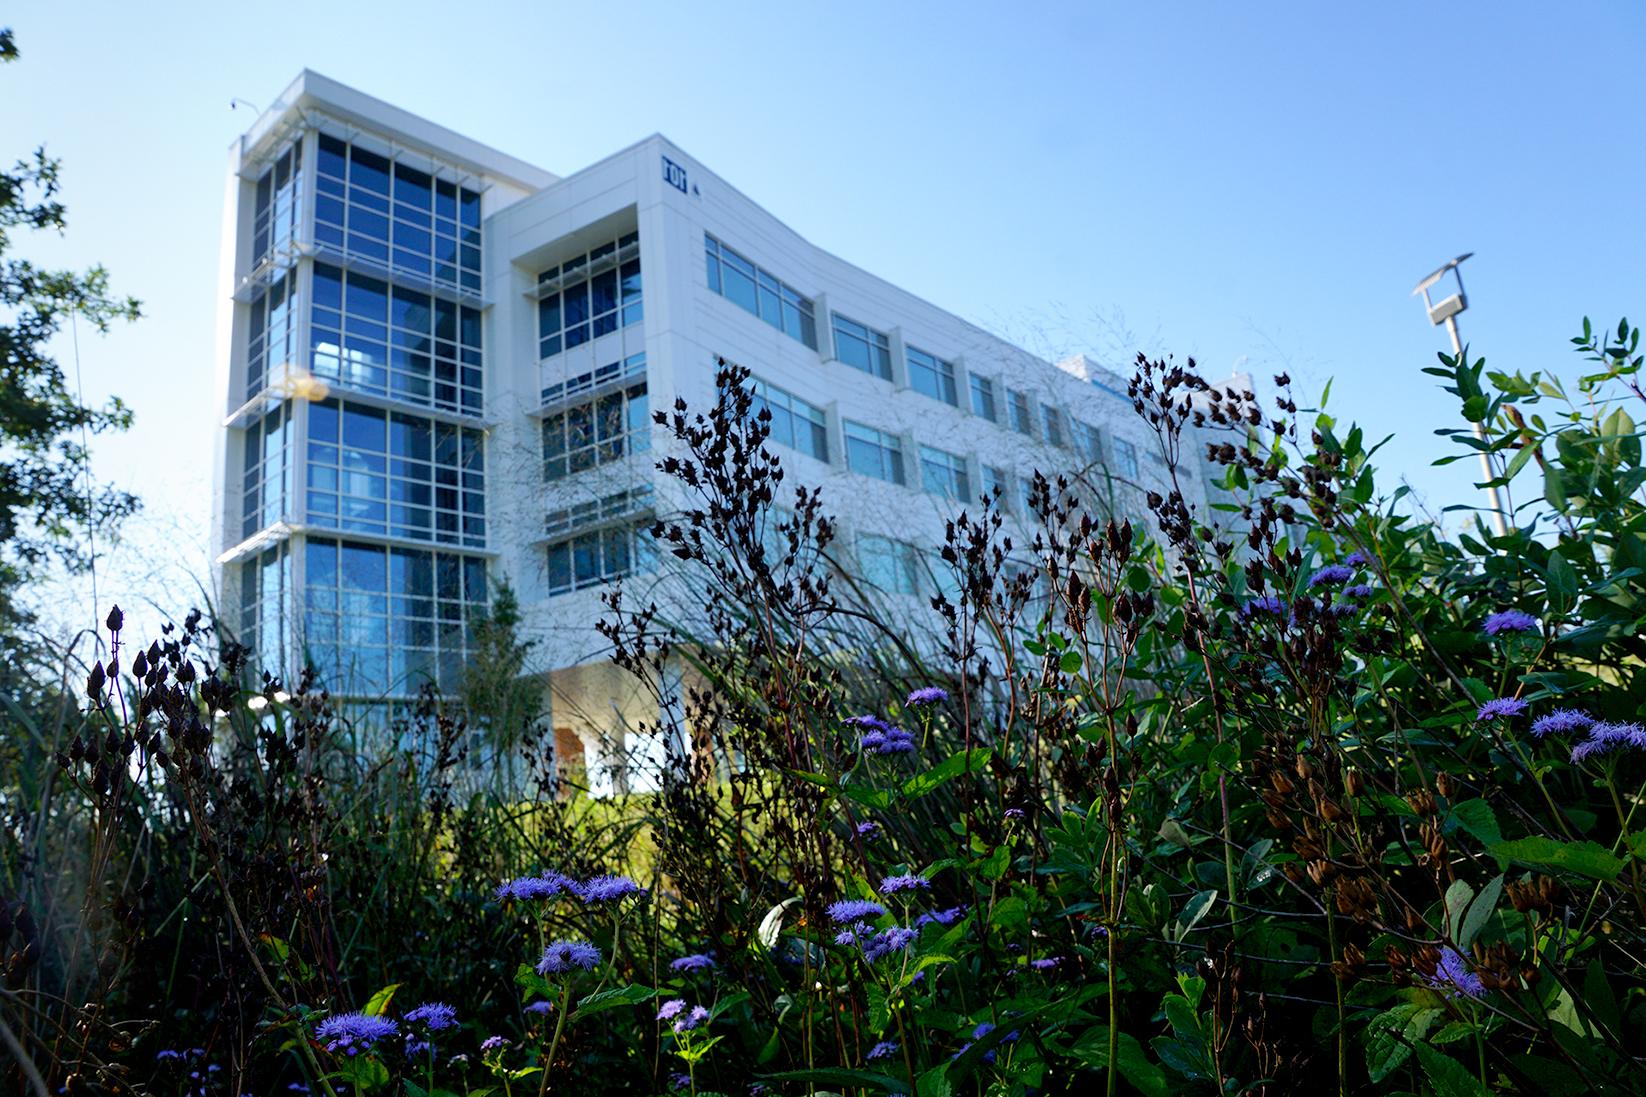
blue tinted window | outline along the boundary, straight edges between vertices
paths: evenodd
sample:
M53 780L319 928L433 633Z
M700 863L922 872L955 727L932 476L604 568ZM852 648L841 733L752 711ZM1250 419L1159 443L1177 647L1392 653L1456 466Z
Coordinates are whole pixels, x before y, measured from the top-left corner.
M638 241L625 236L627 246L613 240L539 273L539 357L546 358L642 320L642 286L640 261L637 256L621 261L622 254L633 253Z
M708 285L711 291L722 296L809 347L816 349L816 335L812 301L773 274L759 267L706 232L705 251Z

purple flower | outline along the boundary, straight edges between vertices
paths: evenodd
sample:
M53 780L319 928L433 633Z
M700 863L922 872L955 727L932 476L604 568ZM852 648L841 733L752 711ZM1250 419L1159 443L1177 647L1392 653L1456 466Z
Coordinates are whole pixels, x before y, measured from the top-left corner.
M1480 707L1476 717L1477 722L1503 717L1511 717L1522 713L1528 708L1528 702L1515 698L1507 697L1490 700Z
M898 1050L899 1044L895 1041L881 1041L873 1046L865 1058L871 1061L891 1056Z
M906 706L920 706L935 705L946 701L949 695L946 690L939 687L931 686L917 689L909 694L906 701Z
M1637 723L1597 723L1590 729L1589 738L1573 749L1572 762L1577 763L1593 755L1606 753L1619 748L1629 748L1646 751L1646 729Z
M546 947L536 968L539 975L561 974L569 972L575 967L590 971L601 962L601 953L597 947L587 942L561 939Z
M1337 564L1324 567L1315 572L1308 580L1308 586L1312 587L1326 585L1334 585L1346 582L1354 577L1354 568L1341 564Z
M716 965L712 957L707 954L691 954L672 961L670 965L671 970L678 972L692 972L715 969Z
M551 1013L554 1007L552 1002L546 999L541 999L530 1003L524 1007L524 1012L529 1014L544 1015Z
M423 1022L430 1032L439 1031L457 1026L456 1011L454 1007L442 1002L430 1002L415 1008L405 1015L406 1022Z
M1287 609L1285 602L1275 595L1266 595L1248 601L1241 609L1241 616L1248 617L1261 613L1281 617L1287 616Z
M864 948L865 959L872 963L892 953L905 951L918 935L918 931L914 928L894 926L880 932Z
M846 726L870 730L877 730L883 732L890 729L890 725L877 716L865 714L846 718L843 722Z
M883 755L913 752L916 748L912 735L902 728L887 725L883 730L877 729L867 732L862 736L861 745L864 750Z
M1508 632L1528 632L1535 631L1539 625L1537 619L1531 615L1519 610L1511 609L1490 614L1484 622L1483 630L1489 637Z
M413 1057L433 1050L433 1044L428 1041L419 1039L413 1036L408 1036L405 1045L405 1056Z
M700 1005L694 1005L682 1016L675 1020L672 1027L674 1032L680 1034L692 1031L700 1027L710 1019L710 1014L708 1010Z
M1345 597L1364 599L1370 597L1373 592L1373 587L1369 584L1363 583L1359 583L1346 587L1342 592Z
M1045 972L1053 971L1062 964L1063 957L1059 956L1053 956L1030 961L1029 966L1036 971Z
M1433 977L1429 981L1429 985L1436 989L1446 991L1449 998L1468 997L1477 999L1484 997L1486 990L1480 977L1469 969L1464 957L1454 948L1445 946Z
M690 1073L684 1072L674 1072L669 1077L669 1083L672 1090L679 1090L688 1089L691 1085L692 1081Z
M856 826L855 831L857 836L866 840L872 840L880 836L882 829L879 823L874 821L866 821Z
M915 924L917 928L934 923L945 927L951 925L965 915L967 908L962 905L945 910L934 912L924 913L916 919Z
M361 1012L350 1012L327 1018L316 1027L315 1035L330 1052L344 1052L351 1056L360 1051L369 1051L376 1042L396 1034L399 1026L391 1019L379 1016L371 1016Z
M498 887L494 894L499 901L515 900L522 901L551 898L564 892L575 891L575 883L561 874L550 871L536 876L519 877L506 882Z
M1013 807L1004 809L1003 813L1004 819L1015 821L1023 821L1027 815L1022 809Z
M1572 709L1560 709L1545 715L1534 722L1531 729L1533 736L1540 738L1550 734L1560 734L1586 731L1597 722L1586 713Z
M577 887L577 891L584 904L593 905L614 902L627 896L641 893L645 890L627 876L604 875L593 878Z
M499 1035L493 1035L481 1043L480 1049L483 1054L489 1054L503 1051L508 1045L508 1041L503 1037Z
M887 877L882 881L879 890L882 894L888 895L907 890L922 890L930 888L930 881L916 874L905 874Z
M831 904L826 911L834 922L842 925L882 916L886 913L885 907L873 901L858 899L844 899Z
M672 1020L686 1009L687 1003L682 999L673 999L668 1001L657 1011L656 1019L661 1021L666 1020Z
M1368 562L1368 557L1363 551L1356 550L1343 559L1342 564L1351 567L1364 567Z
M978 1024L973 1032L971 1040L964 1044L951 1058L957 1059L973 1046L976 1041L986 1036L996 1029L996 1025L986 1021ZM1020 1038L1020 1031L1013 1030L999 1040L999 1044L1013 1043ZM981 1056L982 1061L991 1064L995 1062L995 1049L990 1049Z

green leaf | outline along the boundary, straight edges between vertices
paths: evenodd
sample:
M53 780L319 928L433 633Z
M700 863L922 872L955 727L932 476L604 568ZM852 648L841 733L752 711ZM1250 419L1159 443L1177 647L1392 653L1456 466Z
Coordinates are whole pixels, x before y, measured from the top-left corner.
M840 792L850 800L873 810L884 810L890 805L891 795L888 790L871 788L865 785L853 783L841 787Z
M903 1083L892 1077L872 1071L837 1068L816 1068L818 1069L779 1072L760 1076L762 1081L786 1081L827 1084L841 1086L867 1086L886 1092L901 1091Z
M1557 613L1564 614L1570 610L1575 603L1579 586L1578 578L1574 570L1558 550L1550 552L1545 576L1551 605Z
M1440 1009L1412 1003L1403 1003L1371 1019L1366 1028L1367 1065L1370 1078L1374 1083L1381 1081L1404 1064L1411 1054L1413 1047L1443 1014Z
M1421 1043L1416 1046L1417 1056L1425 1074L1436 1093L1436 1097L1487 1097L1488 1092L1471 1072L1455 1060L1427 1045Z
M1122 1033L1118 1037L1117 1066L1120 1074L1139 1090L1150 1097L1165 1097L1170 1092L1165 1071L1148 1059L1140 1042L1130 1034ZM1086 1031L1073 1045L1071 1052L1095 1070L1106 1071L1109 1063L1109 1026L1099 1025Z
M1544 837L1530 837L1511 841L1498 843L1489 847L1489 851L1505 869L1511 861L1539 868L1566 872L1594 879L1614 881L1623 869L1625 863L1596 842L1588 841L1563 843Z
M400 984L396 983L385 986L377 991L368 1001L363 1011L368 1016L380 1016L385 1012Z
M640 985L628 985L596 993L580 1000L576 1009L568 1018L568 1022L575 1022L589 1015L625 1005L632 1005L649 1000L658 994L658 990Z
M1197 893L1188 901L1169 935L1178 941L1184 940L1187 936L1212 908L1216 901L1218 893L1215 889L1209 889Z
M1468 952L1475 939L1495 910L1503 890L1505 877L1501 874L1489 882L1473 900L1463 921L1457 943L1461 951Z
M1478 798L1461 802L1452 806L1451 815L1456 824L1468 833L1488 846L1497 844L1502 841L1499 825L1493 810L1487 801Z
M978 747L970 750L963 750L912 778L903 787L904 795L913 798L923 796L950 780L964 773L978 772L992 755L992 747Z

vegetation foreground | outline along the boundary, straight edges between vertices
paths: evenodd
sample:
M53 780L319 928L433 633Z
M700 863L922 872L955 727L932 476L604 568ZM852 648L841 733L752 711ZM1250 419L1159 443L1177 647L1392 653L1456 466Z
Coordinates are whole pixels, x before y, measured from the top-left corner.
M737 367L723 366L717 407L658 416L673 442L663 463L697 501L653 530L698 605L696 635L680 635L671 610L614 590L603 629L619 662L664 698L681 659L694 671L660 790L604 802L566 793L543 728L491 718L486 763L476 766L462 706L432 697L386 729L307 684L256 680L245 653L197 615L144 649L119 637L73 699L46 683L10 702L0 775L7 841L0 848L0 1075L12 1092L189 1094L946 1093L1642 1093L1646 863L1643 641L1646 578L1636 330L1584 328L1580 380L1505 376L1464 358L1436 368L1470 424L1454 432L1463 458L1488 448L1506 490L1533 488L1509 536L1445 535L1377 492L1362 432L1293 405L1284 376L1273 412L1245 393L1211 391L1189 367L1140 359L1131 397L1158 439L1167 486L1146 496L1156 540L1110 505L1120 489L1087 473L1037 483L1033 543L1012 545L995 506L956 515L944 553L948 575L921 634L832 568L827 500L784 483ZM1197 423L1222 431L1209 450L1240 505L1194 514L1173 487ZM500 659L525 656L505 635Z

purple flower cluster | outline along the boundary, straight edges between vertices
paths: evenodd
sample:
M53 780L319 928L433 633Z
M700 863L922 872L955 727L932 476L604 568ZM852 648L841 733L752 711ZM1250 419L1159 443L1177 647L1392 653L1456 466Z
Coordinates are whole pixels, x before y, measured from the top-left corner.
M700 1027L710 1019L709 1011L700 1005L690 1005L682 999L672 999L664 1004L657 1012L656 1019L662 1021L670 1021L674 1032L681 1034L692 1031Z
M911 707L920 706L926 706L939 704L949 699L947 691L939 687L932 686L917 689L909 694L906 701L906 705Z
M1522 713L1528 708L1528 702L1516 698L1506 697L1491 700L1482 705L1478 711L1476 718L1476 722L1484 721L1504 717L1512 717Z
M1468 997L1477 999L1484 997L1486 990L1479 975L1469 970L1465 958L1454 948L1448 946L1443 949L1441 958L1429 983L1431 987L1446 992L1448 998Z
M881 1041L873 1046L865 1058L871 1061L885 1058L894 1054L899 1049L899 1044L895 1041Z
M700 953L683 956L671 962L670 967L673 972L692 972L712 970L717 966L710 955Z
M1029 966L1033 970L1041 972L1048 972L1056 970L1064 960L1062 956L1051 956L1030 961Z
M564 974L576 968L591 970L601 962L601 953L597 947L587 942L562 939L557 940L546 947L535 969L539 975Z
M1594 755L1607 753L1620 748L1646 751L1646 729L1637 723L1596 723L1589 729L1589 737L1572 749L1571 761L1576 763Z
M887 912L883 906L873 901L858 899L844 899L831 904L826 910L830 917L836 924L844 925L882 916Z
M1276 595L1265 595L1250 600L1241 607L1241 616L1250 617L1261 613L1284 618L1287 614L1287 607L1285 602Z
M1347 582L1354 577L1354 569L1346 564L1336 564L1324 567L1315 572L1308 580L1308 586L1313 587L1325 585L1335 585Z
M525 901L550 898L563 893L576 893L577 885L573 880L557 872L548 871L535 876L519 877L506 882L496 889L495 896L499 901Z
M864 733L861 739L861 748L874 754L886 755L912 753L916 748L913 735L902 728L879 722L879 726Z
M925 890L930 888L930 881L916 874L904 874L886 877L882 882L879 888L881 894L890 895L903 891Z
M596 905L614 902L630 895L640 894L645 890L628 877L616 875L602 875L593 878L582 884L576 886L576 892L586 905Z
M1361 551L1357 550L1352 552L1342 560L1342 564L1346 566L1358 568L1366 566L1368 559L1367 555Z
M893 926L883 930L875 930L864 923L858 923L840 932L835 939L836 944L843 946L858 946L867 962L873 963L893 953L906 950L918 935L917 929L907 927Z
M865 840L872 840L878 838L882 832L882 828L879 823L871 820L860 823L854 828L857 836Z
M458 1022L455 1008L443 1002L430 1002L419 1006L408 1012L404 1019L409 1023L422 1022L430 1032L434 1032L456 1027Z
M970 1049L975 1042L985 1037L995 1030L997 1026L990 1022L985 1021L978 1024L973 1031L971 1040L967 1041L950 1059L958 1059ZM1002 1045L1016 1042L1020 1037L1020 1031L1012 1030L997 1042ZM982 1061L991 1064L995 1062L995 1050L991 1048L981 1056Z
M915 921L915 926L919 928L929 924L935 924L946 927L951 925L966 914L967 908L964 904L949 909L921 914Z
M554 1006L551 1001L544 999L540 999L525 1006L524 1011L529 1014L542 1015L546 1015L553 1011Z
M1572 709L1559 709L1535 720L1531 729L1533 737L1542 738L1550 734L1561 734L1586 731L1595 725L1596 721L1586 713Z
M1483 630L1487 636L1495 636L1506 633L1534 632L1538 626L1537 618L1520 610L1511 609L1490 614L1485 620Z
M508 1046L508 1041L500 1035L493 1035L481 1043L480 1048L483 1055L501 1052Z
M340 1052L353 1056L362 1051L368 1051L379 1041L395 1035L399 1029L397 1023L391 1019L358 1012L350 1012L327 1018L316 1027L315 1034L329 1052Z

